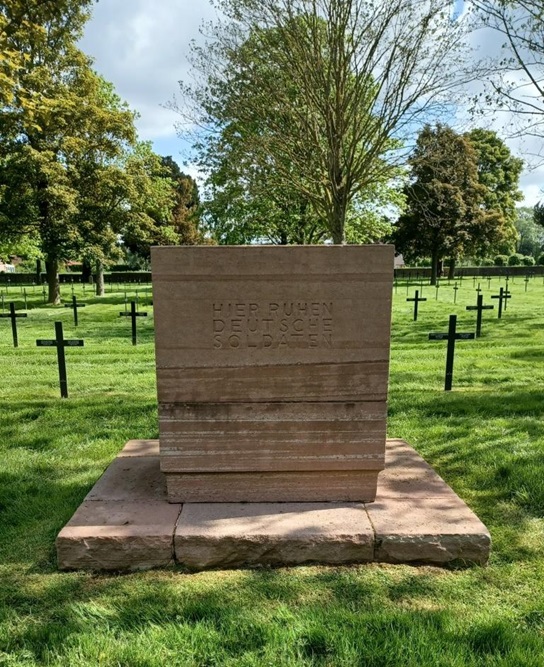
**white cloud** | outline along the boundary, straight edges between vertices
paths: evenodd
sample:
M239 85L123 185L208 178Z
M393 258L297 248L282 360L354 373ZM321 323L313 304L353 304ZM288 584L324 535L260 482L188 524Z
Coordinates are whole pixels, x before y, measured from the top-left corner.
M97 71L114 84L119 95L131 105L140 115L137 125L141 138L149 141L171 139L173 156L181 150L180 142L176 137L174 126L178 115L160 106L171 100L178 90L178 81L186 76L189 68L187 58L191 40L199 38L199 28L202 22L215 18L215 12L207 0L102 0L94 7L93 16L87 26L80 46L86 53L94 58Z
M179 154L188 147L176 136L174 125L179 118L174 112L163 107L178 91L178 81L187 77L189 66L187 58L191 39L200 40L199 28L203 22L217 17L208 0L101 0L94 7L93 17L87 26L80 47L95 59L96 69L108 80L112 82L121 98L127 101L140 115L137 125L141 139L154 141L158 153L172 155L181 165L183 161ZM540 189L544 184L544 167L524 172L521 185L526 198L524 205L532 205L540 199ZM482 55L496 55L503 40L498 35L489 31L482 31L474 37ZM496 117L490 114L469 124L497 130L505 138L508 133L508 119ZM506 139L512 152L528 161L528 153L541 149L537 142L525 143L518 139ZM461 0L456 0L456 10L461 8ZM465 116L462 130L468 129ZM469 3L465 1L463 9L467 9Z

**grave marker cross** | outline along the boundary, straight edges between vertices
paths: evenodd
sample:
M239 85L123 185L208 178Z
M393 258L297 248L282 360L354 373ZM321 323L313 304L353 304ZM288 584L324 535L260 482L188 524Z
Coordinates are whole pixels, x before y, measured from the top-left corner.
M74 326L78 327L78 308L87 306L85 305L87 304L77 302L77 296L73 295L72 298L72 303L70 304L65 304L65 308L72 308L73 310L74 322Z
M465 310L476 310L477 312L476 337L478 338L481 336L482 314L483 310L487 310L494 309L493 305L483 306L483 294L478 294L476 306L467 306Z
M18 315L15 311L15 306L14 302L10 302L10 314L1 314L0 317L3 318L10 318L11 320L13 344L16 349L18 346L18 342L17 325L16 318L21 317L26 318L28 314L24 313L19 313Z
M135 345L137 344L136 339L136 317L147 317L147 312L137 312L136 307L136 302L131 300L131 308L130 312L120 312L119 316L126 316L131 317L132 323L132 344Z
M55 339L40 339L36 340L36 345L46 347L56 347L59 372L60 389L62 398L68 398L68 393L65 354L64 348L69 347L84 346L84 341L80 339L72 339L64 340L62 322L55 322Z
M413 298L407 298L406 301L409 302L414 302L414 311L413 320L417 322L418 312L418 305L420 301L426 301L427 299L419 296L419 290L415 290L415 297Z
M506 305L507 299L511 299L511 295L501 287L499 291L499 295L492 295L490 298L499 300L498 311L498 318L500 319L502 318L503 302L506 310Z
M448 342L446 361L445 384L445 391L451 390L452 386L455 347L455 340L468 340L476 338L474 333L457 333L456 329L457 315L450 315L449 322L449 329L447 333L429 333L429 340L447 340Z

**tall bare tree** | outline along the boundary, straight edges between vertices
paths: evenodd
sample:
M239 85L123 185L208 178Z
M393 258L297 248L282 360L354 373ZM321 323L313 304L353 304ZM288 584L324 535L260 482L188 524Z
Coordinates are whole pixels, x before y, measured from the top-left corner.
M483 25L496 31L502 36L501 54L494 67L494 75L487 80L494 94L489 101L506 111L512 113L517 120L514 124L514 134L542 139L544 124L544 3L540 0L473 0L473 6L477 11L477 15Z
M346 215L351 202L368 188L394 172L402 158L402 142L454 103L454 90L474 76L464 67L467 25L463 20L453 20L451 0L236 0L215 0L225 19L207 28L208 44L193 51L193 64L198 77L196 85L181 84L183 101L195 102L199 117L195 118L194 107L177 106L189 122L196 122L208 131L219 133L230 122L242 127L265 118L261 132L252 133L251 154L275 170L278 177L305 197L324 220L335 243L344 242ZM267 62L275 66L263 68L258 58L248 58L244 45L250 44L252 53L265 54Z

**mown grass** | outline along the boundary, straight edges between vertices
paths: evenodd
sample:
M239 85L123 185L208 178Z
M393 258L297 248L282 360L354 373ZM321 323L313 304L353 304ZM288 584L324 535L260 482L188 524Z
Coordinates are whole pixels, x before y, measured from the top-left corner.
M44 307L40 290L28 290L29 318L19 321L19 349L12 349L9 321L0 319L0 357L2 361L0 440L0 665L244 666L287 665L384 667L409 666L544 666L544 400L542 390L544 378L544 284L536 277L527 288L520 278L510 287L513 297L502 320L485 312L482 339L458 342L453 392L443 392L445 343L427 341L429 331L446 331L449 313L458 313L459 331L474 330L475 315L464 308L477 300L471 278L463 281L454 305L453 286L443 283L435 301L435 290L426 285L418 322L414 324L405 282L398 285L394 299L388 435L404 438L413 444L488 525L494 541L490 566L461 569L379 565L269 569L188 574L174 569L119 576L56 572L54 538L106 466L129 438L157 438L152 307L144 307L151 315L138 321L138 347L131 346L129 319L119 317L125 295L119 292L98 300L87 294L76 332L69 309ZM85 348L67 349L70 399L60 400L55 350L35 347L35 339L53 337L53 321L63 320L66 336L85 338ZM12 287L4 299L22 305L21 292ZM486 304L500 283L494 278L490 292L482 280Z

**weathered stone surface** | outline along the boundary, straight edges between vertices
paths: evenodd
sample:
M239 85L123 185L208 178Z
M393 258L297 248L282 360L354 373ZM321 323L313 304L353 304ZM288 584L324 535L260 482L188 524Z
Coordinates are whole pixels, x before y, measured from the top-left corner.
M298 501L372 500L369 491L375 488L375 473L384 466L393 248L375 245L342 247L208 247L156 248L152 250L161 467L167 475L169 499L175 502ZM339 494L337 472L354 473L372 471L373 475L345 477L349 489ZM310 475L323 471L320 484ZM242 473L244 477L217 476ZM264 495L254 493L260 486Z
M110 500L112 501L85 501L78 509L72 518L59 534L56 541L58 569L119 570L137 570L168 566L174 559L173 544L174 527L182 505L173 505L163 501L151 500L147 502ZM158 469L158 460L154 464Z
M289 471L298 470L315 471L384 469L384 445L386 430L385 418L331 420L334 410L326 410L320 419L316 414L314 419L297 419L292 415L291 420L218 418L214 420L161 419L161 469L165 472L206 472Z
M143 439L141 440L129 440L118 455L118 457L136 457L155 456L159 456L159 439Z
M171 473L167 475L168 499L172 502L202 502L221 503L227 497L233 502L285 502L285 498L290 497L292 502L320 502L325 494L330 502L350 502L372 501L375 497L378 477L378 471L362 470L361 471L281 472L255 473Z
M230 503L208 504L185 504L179 518L175 535L175 549L177 562L193 569L263 564L272 565L291 565L309 562L327 563L332 564L370 561L373 557L373 531L363 504L303 503L268 504L264 503L238 504Z
M376 502L365 505L375 532L375 549L374 560L384 562L423 562L441 564L457 560L483 564L487 562L491 543L489 532L483 524L459 497L450 490L449 494L411 499L405 497L395 498L390 496L380 501L379 490Z
M385 461L385 470L380 473L379 482L379 499L392 498L398 499L404 497L412 499L419 498L430 498L452 493L451 489L426 461L411 447L405 441L398 439L388 439L386 448Z
M85 498L86 501L125 501L129 502L157 500L161 501L166 498L165 476L160 472L159 456L118 456L110 465Z
M405 442L388 440L386 473L381 473L376 502L363 505L359 503L274 503L186 504L180 517L181 505L167 502L156 453L156 441L132 441L112 464L57 538L58 563L61 569L130 570L165 566L172 562L174 551L179 562L193 568L272 564L361 562L365 561L446 563L457 559L478 563L487 563L490 546L489 532L476 516Z

